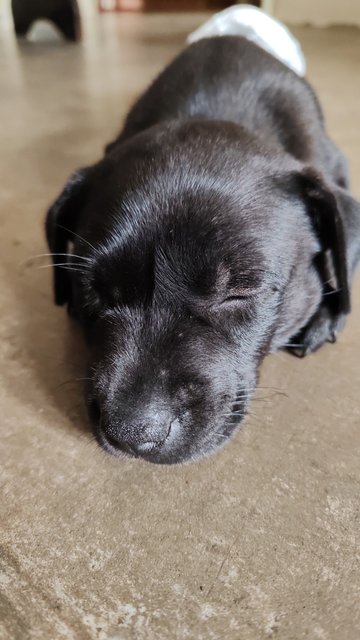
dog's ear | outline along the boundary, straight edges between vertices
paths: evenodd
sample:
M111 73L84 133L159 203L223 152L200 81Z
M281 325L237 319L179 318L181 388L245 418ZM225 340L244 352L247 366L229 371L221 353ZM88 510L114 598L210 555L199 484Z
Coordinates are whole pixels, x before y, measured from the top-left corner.
M85 178L88 173L88 169L81 169L72 174L61 193L49 209L46 218L46 235L54 266L54 295L56 304L61 305L71 302L71 284L68 271L67 270L55 265L60 262L66 262L66 254L68 250L68 244L76 235L76 231L77 223L83 197L84 185Z
M351 279L360 261L360 202L354 198L348 190L337 186L336 191L336 197L340 207L340 210L343 216L345 233L347 246L346 247L347 261L349 277Z
M350 309L350 296L348 272L346 242L344 224L339 201L336 195L336 190L327 185L323 177L311 168L305 168L298 176L303 197L316 234L322 250L316 262L324 285L324 292L331 292L331 307L335 315L348 313Z

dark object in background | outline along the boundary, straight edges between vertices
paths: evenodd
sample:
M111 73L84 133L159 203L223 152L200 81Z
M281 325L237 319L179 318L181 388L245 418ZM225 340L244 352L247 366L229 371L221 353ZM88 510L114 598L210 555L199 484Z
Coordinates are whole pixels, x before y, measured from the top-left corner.
M34 22L37 20L44 19L53 22L67 40L74 41L78 41L81 37L81 30L79 9L76 0L12 0L11 4L16 36L25 36Z
M47 236L55 267L55 297L57 304L67 304L80 321L91 351L87 396L90 414L99 443L115 456L124 451L156 463L173 463L198 458L224 444L246 413L257 382L261 362L268 353L285 346L304 356L336 338L349 312L351 278L360 258L360 205L350 193L346 159L326 134L321 108L309 84L275 58L242 37L223 36L201 40L186 48L160 75L129 112L123 130L98 163L75 173L47 214Z

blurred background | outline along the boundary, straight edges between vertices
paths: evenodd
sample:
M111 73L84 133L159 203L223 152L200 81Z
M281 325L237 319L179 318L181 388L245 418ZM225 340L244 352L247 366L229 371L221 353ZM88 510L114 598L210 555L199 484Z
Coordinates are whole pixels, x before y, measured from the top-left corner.
M340 24L360 24L360 4L358 0L315 0L257 0L239 4L251 4L261 8L279 19L293 24L306 23L317 25ZM197 10L206 11L221 10L236 3L223 0L98 0L101 10L131 10L148 11L159 10L168 11L173 10L177 11L184 10L193 11Z
M200 12L213 12L222 10L237 3L224 0L0 0L0 14L3 28L10 13L10 8L12 4L14 15L37 14L39 18L46 17L46 13L50 14L53 6L72 5L73 11L80 9L81 16L90 12L108 13L121 12ZM246 2L240 2L236 4L247 4L259 7L274 17L291 25L302 25L306 24L315 26L344 25L360 25L360 0L301 0L250 0Z

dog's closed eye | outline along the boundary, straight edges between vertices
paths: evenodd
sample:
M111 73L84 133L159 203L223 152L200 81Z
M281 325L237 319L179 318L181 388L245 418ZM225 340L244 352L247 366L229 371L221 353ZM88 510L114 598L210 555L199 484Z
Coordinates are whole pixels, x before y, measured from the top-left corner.
M233 292L229 292L221 301L220 304L231 304L239 302L240 303L244 301L254 297L259 292L259 288L245 287Z

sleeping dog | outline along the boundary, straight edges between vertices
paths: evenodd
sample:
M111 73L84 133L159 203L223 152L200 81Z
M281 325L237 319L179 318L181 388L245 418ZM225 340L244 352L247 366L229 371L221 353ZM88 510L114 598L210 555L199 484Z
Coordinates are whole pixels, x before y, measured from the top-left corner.
M113 455L125 453L159 463L175 463L198 458L223 445L246 414L264 355L292 343L297 355L305 355L334 340L350 309L350 281L360 257L360 205L350 194L346 160L325 131L321 109L309 84L269 54L240 36L206 38L186 48L160 75L130 111L120 135L108 147L99 163L75 172L47 214L46 231L54 265L55 302L61 306L66 303L83 327L91 355L90 380L86 393L90 416L98 442Z

